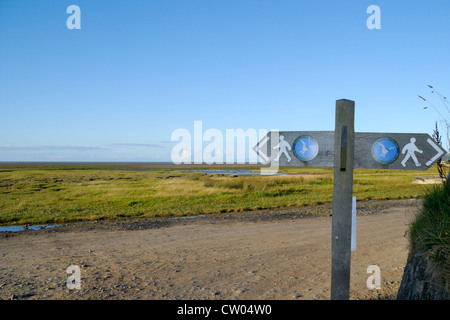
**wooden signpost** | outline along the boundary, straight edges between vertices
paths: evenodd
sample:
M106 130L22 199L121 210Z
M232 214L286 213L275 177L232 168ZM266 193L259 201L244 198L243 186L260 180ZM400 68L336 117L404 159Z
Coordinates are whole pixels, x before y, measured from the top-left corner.
M311 167L334 167L334 190L332 206L331 252L332 256L331 285L331 300L349 300L350 282L351 247L352 221L353 168L372 168L418 170L426 170L436 162L446 152L428 134L412 133L354 133L354 121L355 105L354 101L342 99L336 101L335 131L289 131L269 132L253 149L263 161L277 166Z
M332 258L331 283L331 300L337 300L348 299L350 287L351 235L352 211L354 152L355 147L354 142L354 122L355 102L347 100L339 100L336 104L335 133L334 140L334 191L332 205L331 250Z
M421 133L366 133L354 132L354 168L370 168L416 170L428 170L440 158L445 155L445 151L427 134ZM281 131L277 133L280 140L286 142L289 148L274 148L271 142L272 132L262 139L258 145L253 148L263 160L269 163L276 163L280 166L309 167L335 167L334 148L335 131ZM279 155L279 159L275 158Z

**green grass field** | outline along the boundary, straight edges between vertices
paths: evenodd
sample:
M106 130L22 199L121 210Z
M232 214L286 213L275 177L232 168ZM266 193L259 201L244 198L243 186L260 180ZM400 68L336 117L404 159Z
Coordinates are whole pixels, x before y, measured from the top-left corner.
M40 166L24 168L12 166L8 167L0 168L0 225L9 225L38 224L139 217L171 217L215 213L234 212L264 209L315 205L331 203L333 194L333 169L301 168L282 168L280 172L292 173L291 175L275 176L250 176L208 175L184 171L174 171L168 168L154 168L149 171L120 170L111 166L94 166L88 167L72 166ZM413 177L424 175L436 175L436 168L432 168L427 171L371 170L356 169L354 173L354 195L360 200L421 198L428 186L412 184Z

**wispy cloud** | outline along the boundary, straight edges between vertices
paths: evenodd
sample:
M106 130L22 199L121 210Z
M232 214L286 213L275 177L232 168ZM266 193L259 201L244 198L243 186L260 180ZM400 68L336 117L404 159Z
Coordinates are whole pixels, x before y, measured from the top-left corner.
M125 143L118 143L101 146L75 145L44 145L24 146L5 144L0 144L0 161L161 161L162 158L170 159L170 156L165 154L165 149L163 145L155 144Z
M144 147L159 148L163 148L163 146L156 144L137 143L114 143L110 145L112 146L127 147Z
M31 146L24 146L4 145L0 145L0 150L5 151L36 151L49 150L56 151L54 150L67 151L88 151L103 150L107 150L107 148L95 146L81 146L77 145L73 146L67 145L53 145Z
M0 145L0 161L64 161L68 160L79 161L88 161L105 158L107 155L111 154L111 148L108 148L96 146L74 145L48 145L26 146L7 145Z

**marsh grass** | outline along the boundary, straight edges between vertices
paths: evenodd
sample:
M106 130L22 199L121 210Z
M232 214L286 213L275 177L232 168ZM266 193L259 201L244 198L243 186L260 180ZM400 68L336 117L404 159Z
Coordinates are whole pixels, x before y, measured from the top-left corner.
M108 168L101 170L83 168L40 167L36 168L12 168L0 169L0 225L19 224L38 224L139 217L167 217L255 210L314 205L331 203L333 194L333 170L316 168L282 168L281 171L290 174L279 176L259 176L207 175L203 173L187 171L175 171L165 168L145 171L120 170ZM354 172L354 194L358 200L418 198L425 191L423 186L411 183L413 178L426 172L411 171L361 170Z
M446 183L429 187L424 195L422 208L417 214L414 221L411 224L409 232L409 240L411 248L411 252L423 254L431 263L433 267L432 274L435 274L435 278L445 282L446 287L450 281L450 184Z

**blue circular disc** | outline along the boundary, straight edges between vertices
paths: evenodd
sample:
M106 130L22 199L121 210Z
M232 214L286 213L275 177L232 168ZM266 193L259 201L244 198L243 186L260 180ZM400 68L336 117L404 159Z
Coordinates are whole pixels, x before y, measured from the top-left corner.
M384 138L381 138L376 140L373 144L371 149L374 160L381 164L390 164L394 162L398 158L399 154L399 145L394 139L387 137Z
M310 161L316 157L319 151L319 146L316 140L314 139L310 136L300 136L294 141L293 146L294 155L300 160L303 161Z

